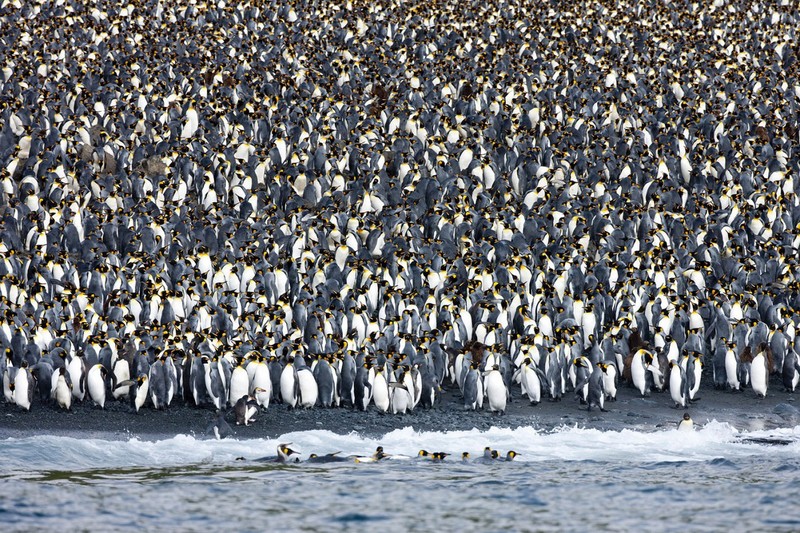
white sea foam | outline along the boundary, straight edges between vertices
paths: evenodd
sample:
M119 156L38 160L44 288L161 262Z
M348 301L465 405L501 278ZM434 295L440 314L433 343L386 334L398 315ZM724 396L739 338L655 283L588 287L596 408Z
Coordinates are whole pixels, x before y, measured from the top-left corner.
M790 456L800 456L800 426L766 431L740 432L728 424L712 421L696 431L682 432L673 429L656 432L616 431L563 427L551 432L529 427L437 432L416 431L411 427L395 430L379 438L364 437L354 433L343 435L321 430L288 433L276 439L210 440L181 435L166 440L148 441L134 438L126 441L50 436L0 439L0 472L27 469L75 470L97 468L117 468L143 466L174 466L201 463L231 463L240 457L252 459L274 454L278 443L290 443L305 459L311 452L322 454L339 451L344 455L370 455L380 444L388 454L415 456L420 449L450 452L455 459L465 450L478 457L487 445L503 453L512 449L519 453L518 461L530 462L551 460L574 461L648 462L701 461L723 457L729 459L768 453L784 453ZM792 442L784 447L752 443L752 439L779 439Z

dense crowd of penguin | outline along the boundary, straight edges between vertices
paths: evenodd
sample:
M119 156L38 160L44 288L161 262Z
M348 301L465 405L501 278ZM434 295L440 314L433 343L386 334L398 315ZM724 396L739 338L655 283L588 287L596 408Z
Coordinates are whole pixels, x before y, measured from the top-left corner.
M575 5L552 2L316 2L312 1L230 2L4 0L0 9L0 338L4 400L26 409L48 401L68 410L74 402L129 401L134 409L164 409L177 402L234 412L241 425L275 402L297 408L344 406L398 413L435 406L443 387L460 387L466 408L503 412L513 392L535 403L574 392L591 409L602 409L624 381L643 394L668 389L662 401L684 408L696 398L701 384L742 391L745 403L777 387L794 392L800 378L798 359L800 210L798 168L800 13L795 2L623 0Z

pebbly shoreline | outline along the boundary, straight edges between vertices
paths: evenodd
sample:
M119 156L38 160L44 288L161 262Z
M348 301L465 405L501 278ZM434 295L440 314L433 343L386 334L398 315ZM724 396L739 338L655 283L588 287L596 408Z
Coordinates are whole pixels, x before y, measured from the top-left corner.
M534 407L516 394L505 415L496 415L486 411L469 412L463 410L458 389L446 389L436 407L430 410L420 409L406 415L381 414L372 406L364 413L347 408L329 409L289 410L283 405L272 405L248 427L236 426L232 413L227 418L236 439L273 438L296 431L327 430L342 434L353 432L366 436L381 436L394 430L410 426L419 431L487 430L491 427L533 427L547 431L563 426L573 426L617 431L621 430L652 431L672 428L681 418L683 410L672 408L669 393L654 392L644 399L632 388L619 389L617 401L606 403L608 412L588 411L570 393L560 402L544 401ZM73 405L73 412L65 412L49 405L39 403L28 413L11 404L0 404L0 438L22 438L37 435L51 435L118 440L133 438L157 440L183 434L212 438L205 431L215 416L212 410L174 404L162 412L145 408L138 414L131 413L126 402L110 402L104 411L85 403ZM720 391L709 387L700 389L700 400L688 409L696 423L701 425L710 421L727 422L740 431L766 430L800 425L800 407L796 402L796 395L784 392L777 387L763 399L756 398L752 391L736 392Z

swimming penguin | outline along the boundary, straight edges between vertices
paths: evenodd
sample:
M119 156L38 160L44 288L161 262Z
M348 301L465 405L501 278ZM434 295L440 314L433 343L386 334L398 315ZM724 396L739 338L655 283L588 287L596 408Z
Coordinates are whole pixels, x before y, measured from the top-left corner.
M236 425L241 425L248 426L255 421L254 417L258 411L258 405L256 401L252 396L244 395L236 401L234 407L234 411L236 419Z
M484 448L483 456L476 458L474 462L477 463L487 464L492 462L499 457L499 452L493 449L489 446Z
M53 372L51 384L51 398L53 398L58 406L66 410L70 410L73 396L72 393L72 384L70 378L70 376L65 367L60 367Z
M517 457L520 455L516 452L512 450L511 450L507 452L507 453L504 460L507 462L511 462L512 461Z
M381 446L377 446L375 453L370 456L358 456L354 457L355 463L364 463L377 462L386 459L394 457L384 452L384 448Z
M676 361L670 361L669 364L670 371L669 386L670 394L672 399L675 404L675 408L686 408L689 400L688 387L688 383L686 379L686 373L682 366Z
M292 457L300 453L290 448L291 443L286 443L277 445L277 456L268 456L254 460L260 462L296 463L300 462L299 457Z
M90 397L94 403L103 410L106 399L106 394L108 370L103 365L98 363L91 367L87 374L87 388Z
M469 452L462 452L461 458L463 463L467 463L471 461L471 457Z
M678 431L690 431L694 429L694 424L692 418L687 411L683 416L682 420L678 422L677 427Z
M233 435L233 431L232 429L225 419L225 413L222 411L218 411L215 419L210 423L206 429L206 434L213 434L216 441Z
M314 453L310 454L306 462L313 463L323 464L345 462L349 462L353 459L347 457L343 457L338 454L342 453L337 451L338 452L329 453L321 456Z
M490 412L505 414L508 392L505 383L499 369L499 365L493 365L492 369L485 375L485 390L489 405Z

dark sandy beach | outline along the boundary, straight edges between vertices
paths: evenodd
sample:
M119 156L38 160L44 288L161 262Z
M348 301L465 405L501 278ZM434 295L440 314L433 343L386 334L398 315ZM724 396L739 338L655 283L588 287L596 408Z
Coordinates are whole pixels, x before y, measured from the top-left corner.
M357 412L347 408L331 409L289 410L283 405L271 405L250 427L235 426L232 412L227 418L234 430L236 438L273 438L289 432L322 429L344 434L354 432L368 436L379 436L396 429L410 426L419 431L485 430L493 426L504 427L530 426L547 430L563 426L575 426L608 430L629 429L647 431L669 428L681 419L684 410L672 409L668 392L654 392L644 399L633 389L624 387L619 390L617 402L607 402L607 412L588 411L570 393L560 402L545 401L534 407L516 395L505 415L494 415L487 411L469 412L462 410L458 389L447 389L434 410L419 409L405 416L379 413L372 405L367 412ZM87 403L73 406L73 412L68 413L38 402L28 413L13 405L0 403L0 438L21 437L44 434L119 439L134 437L145 439L167 438L179 434L203 436L208 425L214 418L212 411L175 403L163 412L144 407L137 415L130 412L127 403L111 402L104 411ZM776 385L765 399L758 399L752 391L731 392L702 388L699 400L688 409L696 423L701 424L714 420L729 423L738 430L759 430L800 425L800 410L796 405L796 395L784 392Z

